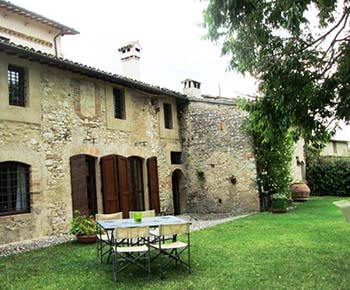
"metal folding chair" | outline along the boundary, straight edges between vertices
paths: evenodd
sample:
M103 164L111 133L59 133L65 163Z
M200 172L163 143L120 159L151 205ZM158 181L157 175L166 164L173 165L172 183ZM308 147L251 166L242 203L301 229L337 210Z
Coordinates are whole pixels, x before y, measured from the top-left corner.
M129 218L134 218L134 217L136 213L140 213L142 216L142 218L153 217L157 216L156 215L155 210L146 210L144 211L129 211ZM158 228L150 228L150 233L152 237L151 236L150 241L151 243L154 242L156 238L159 234ZM143 240L138 240L138 244L139 243Z
M105 231L99 227L98 229L97 242L97 258L99 258L101 263L102 263L103 257L107 254L109 255L108 256L107 260L108 262L111 254L111 248L114 244L114 242L113 231ZM122 212L117 212L119 213L107 214L96 214L95 216L95 220L109 220L122 219Z
M190 244L190 239L189 223L179 224L160 225L159 230L159 238L157 239L157 243L149 244L159 252L152 260L159 258L160 262L160 266L159 270L161 279L163 278L163 274L164 268L168 266L171 262L175 262L176 268L179 263L187 267L190 274L191 270ZM187 235L187 243L177 240L177 236L181 234ZM161 238L166 236L173 236L172 242L163 238ZM186 251L187 249L187 260L183 259L181 255ZM164 256L170 259L164 263L163 258Z
M150 275L150 258L149 235L150 235L148 226L141 226L139 227L125 228L119 227L115 229L114 234L115 239L120 240L130 240L143 238L142 239L148 242L141 245L134 245L131 243L117 243L112 247L113 255L113 268L114 278L117 283L119 273L126 269L129 265L135 265L144 270Z

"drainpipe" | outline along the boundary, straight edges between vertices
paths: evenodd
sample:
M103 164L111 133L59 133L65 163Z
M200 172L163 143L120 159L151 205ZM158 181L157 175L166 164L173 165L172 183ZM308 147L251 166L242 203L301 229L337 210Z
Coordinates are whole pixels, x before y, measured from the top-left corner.
M58 57L57 45L57 41L56 43L58 37L62 35L64 35L60 32L54 37L53 41L54 39L54 46L55 52L55 56Z

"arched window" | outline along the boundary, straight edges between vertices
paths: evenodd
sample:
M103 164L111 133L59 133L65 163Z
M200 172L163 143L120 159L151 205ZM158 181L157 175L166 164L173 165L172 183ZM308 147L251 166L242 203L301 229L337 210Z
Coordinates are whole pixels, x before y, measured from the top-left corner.
M0 162L0 215L6 215L13 214L30 212L30 197L29 180L29 176L30 166L26 164L18 162L11 162Z

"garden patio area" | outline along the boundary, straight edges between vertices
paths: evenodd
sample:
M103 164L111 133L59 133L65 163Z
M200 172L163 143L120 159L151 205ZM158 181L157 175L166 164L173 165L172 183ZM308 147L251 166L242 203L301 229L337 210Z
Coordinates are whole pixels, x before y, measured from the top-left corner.
M324 197L311 199L308 203L298 204L296 209L286 214L259 213L251 216L191 233L192 274L188 274L180 267L167 272L164 280L160 281L157 272L157 265L151 265L155 272L149 277L136 269L123 273L117 287L113 279L112 264L99 264L96 259L96 245L82 245L75 242L71 242L25 253L0 258L0 269L1 289L167 289L350 289L350 281L348 277L350 270L350 225L345 223L342 214L332 203L345 198Z

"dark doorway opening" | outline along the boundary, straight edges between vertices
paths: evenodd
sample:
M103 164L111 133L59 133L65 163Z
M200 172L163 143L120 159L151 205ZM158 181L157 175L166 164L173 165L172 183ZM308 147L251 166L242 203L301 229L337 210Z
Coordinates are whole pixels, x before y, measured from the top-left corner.
M177 215L181 214L181 213L183 209L181 207L181 194L182 188L183 176L182 172L178 169L177 169L173 172L172 177L172 184L173 196L174 214Z

